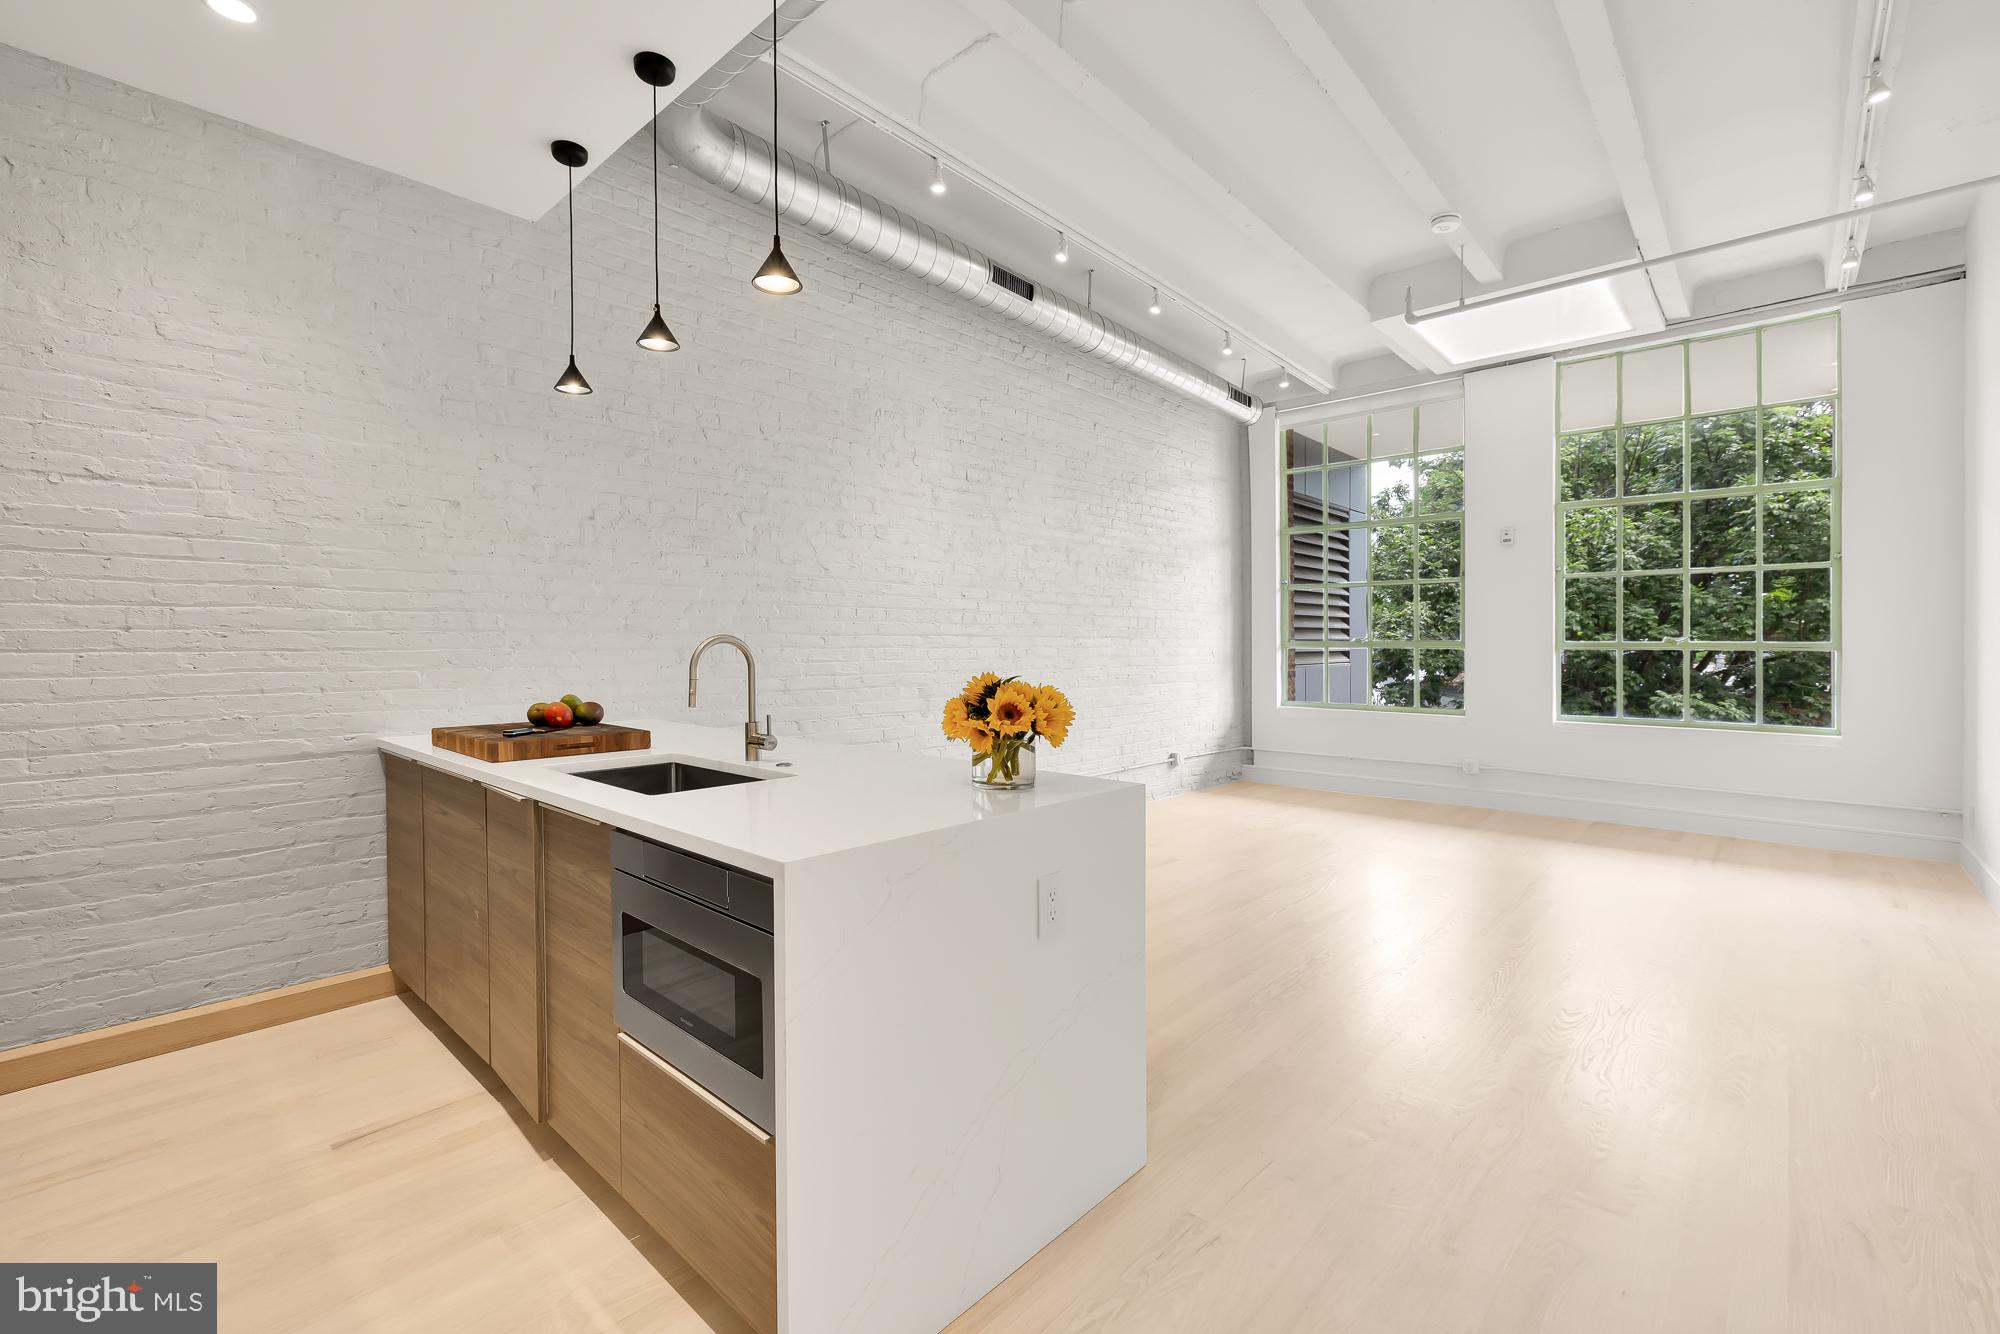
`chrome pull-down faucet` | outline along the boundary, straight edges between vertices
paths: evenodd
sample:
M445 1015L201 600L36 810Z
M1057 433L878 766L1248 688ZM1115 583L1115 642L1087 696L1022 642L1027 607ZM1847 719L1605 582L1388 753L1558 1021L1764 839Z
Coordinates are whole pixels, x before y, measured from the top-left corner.
M757 725L756 686L756 666L751 650L741 639L729 634L715 634L705 639L696 646L690 659L688 685L688 703L691 708L697 705L698 680L697 673L700 660L706 651L717 644L728 644L740 651L745 660L747 669L747 720L744 727L746 761L758 761L762 752L777 748L770 716L766 715L762 732Z

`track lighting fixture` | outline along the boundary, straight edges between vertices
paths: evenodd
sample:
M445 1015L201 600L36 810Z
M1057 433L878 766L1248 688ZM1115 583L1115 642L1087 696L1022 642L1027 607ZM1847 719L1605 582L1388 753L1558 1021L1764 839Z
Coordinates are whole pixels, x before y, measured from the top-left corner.
M672 84L676 74L674 62L657 52L643 51L633 57L635 75L652 87L653 243L653 262L655 285L655 299L651 318L636 341L638 346L649 351L668 352L678 350L680 345L663 318L660 295L659 222L659 148L658 143L659 89Z
M1227 330L1225 330L1222 343L1221 354L1226 357L1232 355L1234 351L1232 338Z
M782 296L796 294L802 290L802 281L783 254L780 237L778 118L779 104L779 25L777 0L772 1L772 82L771 191L774 220L773 249L752 280L754 288L763 293Z
M1853 202L1857 205L1864 205L1873 201L1876 196L1876 188L1871 176L1864 168L1857 177L1853 194Z
M940 158L933 157L934 172L929 188L932 195L944 195L947 191L947 184Z
M1281 368L1281 377L1276 388L1282 390L1291 388L1291 379L1289 375L1288 369Z
M1148 313L1157 317L1161 312L1162 308L1161 306L1158 287L1152 288L1152 297L1151 302L1148 308Z
M1875 106L1887 101L1892 95L1893 90L1882 75L1882 62L1878 58L1871 63L1865 86L1864 99L1866 105Z
M1842 272L1852 274L1858 271L1862 260L1854 240L1850 239L1841 263Z
M206 0L207 7L219 16L233 22L241 24L251 24L257 20L257 14L253 7L242 0Z
M577 366L575 355L575 291L574 170L588 162L588 152L582 145L566 140L556 140L549 145L552 157L567 169L569 181L566 198L568 210L569 292L570 333L568 362L565 370L553 387L556 391L571 395L588 395L593 390Z
M1059 263L1068 263L1070 258L1065 233L1059 232L1058 245L1053 258Z

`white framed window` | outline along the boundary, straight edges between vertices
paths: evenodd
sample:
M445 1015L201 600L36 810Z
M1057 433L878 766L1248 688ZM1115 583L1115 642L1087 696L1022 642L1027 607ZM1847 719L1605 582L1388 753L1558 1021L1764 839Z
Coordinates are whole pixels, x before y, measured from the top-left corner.
M1463 612L1464 442L1462 401L1456 399L1334 416L1281 430L1280 637L1283 704L1462 714L1465 682Z
M1839 316L1832 312L1745 330L1560 363L1557 384L1557 709L1561 718L1629 723L1825 732L1836 730L1840 591Z

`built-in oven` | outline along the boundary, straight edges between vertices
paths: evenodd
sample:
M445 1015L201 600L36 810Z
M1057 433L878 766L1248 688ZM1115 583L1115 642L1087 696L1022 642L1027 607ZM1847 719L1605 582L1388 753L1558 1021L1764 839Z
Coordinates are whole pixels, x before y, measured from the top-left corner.
M613 831L616 985L613 1014L626 1033L766 1131L775 1133L775 1045L773 999L773 888L771 880L620 831Z

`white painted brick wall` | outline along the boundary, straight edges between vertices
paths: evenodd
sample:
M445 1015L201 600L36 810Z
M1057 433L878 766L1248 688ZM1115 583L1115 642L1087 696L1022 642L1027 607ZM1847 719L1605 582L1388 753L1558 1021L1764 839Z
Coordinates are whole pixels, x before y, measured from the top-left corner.
M562 212L535 225L0 46L0 962L0 1047L380 963L385 956L381 787L372 736L510 716L529 701L574 689L624 715L682 716L686 654L703 633L733 630L756 647L779 732L945 751L935 715L965 676L987 666L1060 682L1080 710L1074 740L1044 763L1085 773L1245 739L1239 622L1246 536L1242 431L1218 415L1036 341L958 301L802 237L786 242L809 287L790 302L754 296L747 279L768 246L765 221L670 171L663 208L668 317L687 348L664 358L632 346L651 304L643 141L604 166L579 192L580 361L598 392L578 401L549 392L564 357ZM1225 775L1240 755L1141 773L1161 792ZM738 673L716 671L700 719L740 719Z

